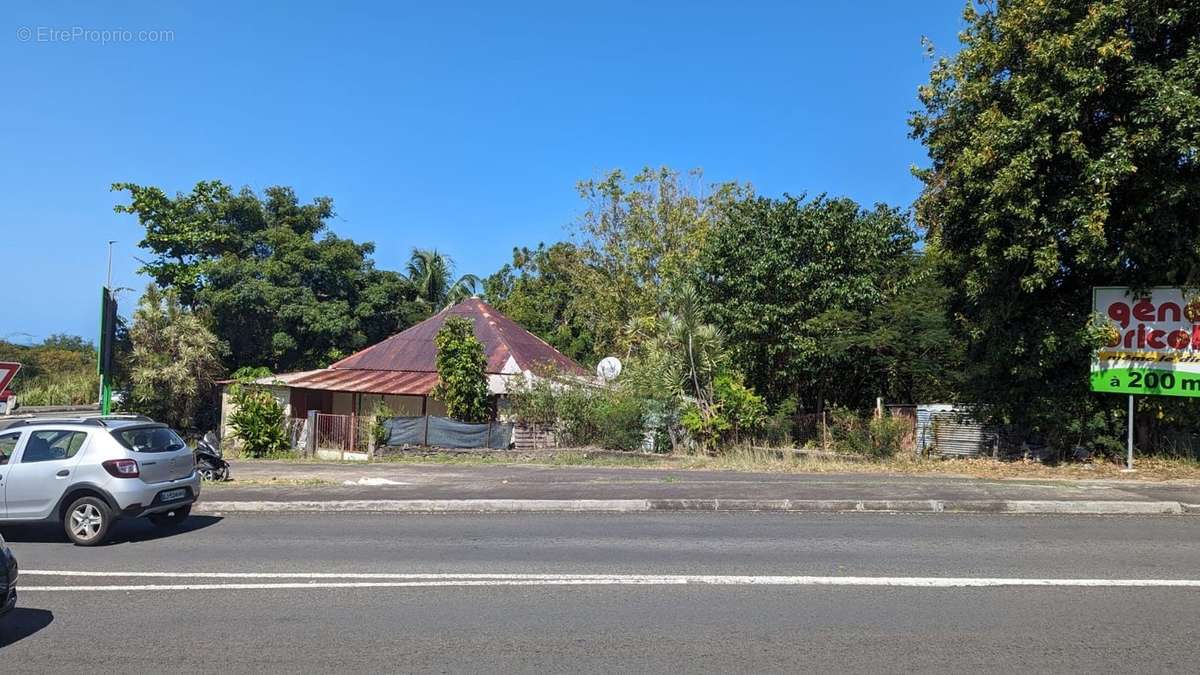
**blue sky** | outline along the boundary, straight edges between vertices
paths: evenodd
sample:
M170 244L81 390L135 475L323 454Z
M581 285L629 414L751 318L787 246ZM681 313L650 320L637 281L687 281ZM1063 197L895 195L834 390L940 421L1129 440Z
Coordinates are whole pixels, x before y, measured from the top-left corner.
M122 195L108 191L112 181L132 181L184 192L201 179L220 179L237 186L291 185L305 201L320 194L332 197L338 214L331 227L340 235L376 242L378 267L400 270L412 246L439 248L454 257L461 272L490 273L510 258L512 246L560 240L582 208L574 183L616 167L634 171L647 164L704 169L707 180L748 180L762 194L821 192L908 207L920 189L908 167L925 159L921 146L907 138L906 119L930 67L919 40L927 34L943 54L954 51L964 0L744 3L725 2L487 3L158 2L12 3L6 8L0 54L3 99L0 103L0 243L3 249L0 337L24 343L58 331L89 336L95 331L98 289L105 275L105 241L117 239L113 284L141 289L147 281L136 274L140 229L134 217L111 211ZM141 31L171 31L153 41ZM135 296L124 295L127 314Z

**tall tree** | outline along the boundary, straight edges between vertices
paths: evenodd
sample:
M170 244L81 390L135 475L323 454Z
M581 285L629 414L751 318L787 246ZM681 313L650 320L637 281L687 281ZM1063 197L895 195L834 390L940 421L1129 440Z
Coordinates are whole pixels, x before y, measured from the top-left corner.
M512 261L484 281L484 298L500 311L571 358L584 363L595 360L595 332L583 317L590 293L584 282L584 261L580 249L568 242L561 242L548 246L540 243L536 249L514 248Z
M116 206L116 211L135 214L147 231L141 246L153 255L141 267L159 286L176 290L181 304L198 312L226 345L226 362L230 370L243 366L267 366L276 372L323 366L351 351L395 333L427 315L408 279L396 273L377 270L371 258L375 246L335 236L327 230L327 220L333 216L332 200L324 196L302 205L290 187L268 187L261 197L246 187L237 193L219 181L199 182L191 193L170 197L157 187L118 182L112 188L130 193L130 203Z
M1102 401L1088 392L1089 358L1096 336L1089 326L1093 285L1200 285L1200 98L1200 4L1190 0L1005 0L967 7L959 54L938 60L919 94L922 108L909 119L913 135L926 145L932 164L916 173L926 185L917 205L917 220L929 229L930 248L942 262L957 333L966 344L966 393L975 401L991 406L997 417L1041 431L1066 444L1084 440L1072 421L1087 418Z
M775 402L794 395L812 409L828 402L859 406L867 396L860 387L843 387L853 362L833 346L829 327L822 317L833 310L866 314L895 294L907 281L915 235L902 212L880 204L867 211L850 199L829 199L823 196L810 200L789 196L778 200L758 196L740 200L727 209L725 221L711 232L700 262L702 289L713 321L727 335L736 362L744 370L749 384Z
M705 188L700 170L689 172L686 179L674 170L664 167L656 169L647 168L630 178L618 169L598 179L579 182L578 191L589 206L575 224L585 265L580 270L579 288L587 290L579 300L579 315L595 330L595 354L600 357L623 349L619 338L630 319L656 316L665 309L663 289L689 278L712 227L720 220L726 206L736 198L748 192L748 188L731 183Z
M162 290L151 284L140 299L130 331L133 348L131 359L132 408L176 428L193 429L212 421L203 419L203 415L211 406L214 380L222 371L218 353L218 341L196 315L183 306L174 290Z
M481 284L480 279L472 274L465 274L457 279L453 279L454 269L454 262L452 258L434 249L413 248L407 267L408 280L416 290L418 298L434 312L476 295Z

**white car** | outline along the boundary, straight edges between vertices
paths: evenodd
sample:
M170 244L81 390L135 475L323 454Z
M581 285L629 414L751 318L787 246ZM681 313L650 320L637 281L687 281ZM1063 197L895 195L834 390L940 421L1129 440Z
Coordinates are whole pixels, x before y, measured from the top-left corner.
M195 469L192 451L171 428L142 416L109 416L85 418L17 420L0 431L0 524L51 520L61 522L68 537L76 544L87 546L103 543L116 519L144 517L161 526L174 526L186 519L200 492L200 478Z

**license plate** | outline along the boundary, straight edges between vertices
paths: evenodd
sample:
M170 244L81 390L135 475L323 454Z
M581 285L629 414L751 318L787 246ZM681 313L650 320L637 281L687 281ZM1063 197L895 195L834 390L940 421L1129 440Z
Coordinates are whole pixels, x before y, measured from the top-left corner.
M174 501L185 498L187 494L187 489L173 489L161 493L161 501L164 502Z

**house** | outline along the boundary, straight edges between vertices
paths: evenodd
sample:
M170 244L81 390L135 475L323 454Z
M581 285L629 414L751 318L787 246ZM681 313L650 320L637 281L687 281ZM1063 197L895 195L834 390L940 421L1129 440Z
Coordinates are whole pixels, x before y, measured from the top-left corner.
M587 376L587 370L477 297L472 297L401 332L345 358L324 369L274 375L258 381L274 393L290 418L304 418L309 411L345 415L370 415L381 402L396 416L446 415L445 405L431 394L438 381L435 338L448 316L462 316L474 322L475 334L484 347L489 391L493 396L505 395L508 378L515 375L530 377L547 369L570 375ZM228 393L222 392L222 429L225 429L230 405Z

